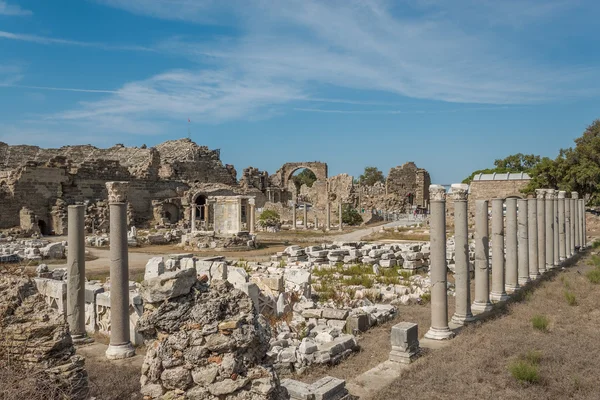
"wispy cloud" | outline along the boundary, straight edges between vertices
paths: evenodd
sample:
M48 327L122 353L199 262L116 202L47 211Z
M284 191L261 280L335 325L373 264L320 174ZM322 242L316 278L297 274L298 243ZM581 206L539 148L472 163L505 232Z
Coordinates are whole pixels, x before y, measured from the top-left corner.
M85 47L96 48L104 50L129 51L156 52L156 49L149 47L133 45L116 45L94 42L87 42L41 36L36 35L15 33L4 31L0 31L0 39L5 39L21 41L49 45L61 45Z
M406 112L382 109L391 106L396 108L408 98L446 102L500 105L527 104L586 96L596 93L600 87L598 65L551 64L515 41L506 46L496 31L490 33L489 26L495 24L509 30L524 29L521 22L517 29L510 20L527 21L526 27L553 20L568 8L578 6L578 2L551 0L539 7L535 0L506 0L510 5L494 1L458 0L450 5L440 0L422 0L410 3L381 1L340 0L324 1L310 0L229 2L176 0L97 0L102 3L138 14L166 19L205 22L228 12L236 24L236 34L216 40L199 42L192 37L174 38L155 45L152 50L196 60L200 67L168 72L126 84L117 90L106 90L106 97L97 101L82 102L75 108L52 116L53 119L76 121L131 117L139 121L158 118L174 120L191 116L196 120L215 122L244 118L250 119L281 112L277 108L283 106L305 112L360 113L364 110L334 110L302 105L297 103L338 103L379 106L382 113ZM45 43L91 45L73 41L26 35L19 39ZM328 97L331 88L340 89L349 98ZM364 94L382 97L393 101L364 101Z
M23 78L21 67L14 65L6 65L0 64L0 86L5 86L12 85L19 81Z
M75 92L90 93L95 93L114 94L119 92L116 90L93 89L77 88L52 87L40 86L23 85L7 83L3 83L5 84L0 84L0 86L9 87L14 87L19 88L40 90L55 91Z
M3 0L0 0L0 15L13 16L27 16L32 15L32 11L24 9L17 5L12 5Z

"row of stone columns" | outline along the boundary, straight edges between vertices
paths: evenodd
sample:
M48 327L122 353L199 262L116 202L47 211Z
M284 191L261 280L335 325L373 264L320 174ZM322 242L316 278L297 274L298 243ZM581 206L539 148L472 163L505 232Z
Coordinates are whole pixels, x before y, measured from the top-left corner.
M489 202L485 200L475 201L475 297L472 303L470 296L470 269L468 235L468 184L453 184L449 195L454 203L455 233L455 288L456 310L451 320L454 324L463 325L474 320L473 312L480 313L492 310L493 303L507 300L508 296L549 270L556 268L581 249L585 248L585 223L584 202L574 191L568 199L565 192L552 189L540 189L536 191L536 198L524 199L491 199L491 241L492 251L490 292L490 257ZM424 337L438 340L451 338L455 334L449 329L448 320L446 245L446 193L444 187L432 184L429 189L431 202L430 230L431 250L430 260L431 298L431 327Z
M326 231L331 230L331 206L329 201L326 206L326 223L325 227ZM292 208L292 230L297 230L297 216L295 204ZM303 229L308 229L308 211L305 203L303 206L303 219L304 217ZM339 225L338 230L342 232L343 228L342 203L339 203L339 210L338 208L339 216ZM315 215L315 229L318 225L318 220Z

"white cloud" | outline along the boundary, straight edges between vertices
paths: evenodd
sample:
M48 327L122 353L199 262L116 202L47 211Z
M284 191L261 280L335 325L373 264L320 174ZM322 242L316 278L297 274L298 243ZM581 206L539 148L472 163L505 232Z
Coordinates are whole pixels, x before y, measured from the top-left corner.
M42 36L27 34L20 34L4 31L0 31L0 39L5 39L21 41L41 44L50 45L63 45L83 47L98 48L104 50L129 51L134 51L153 52L157 50L149 47L132 45L115 45L93 42L86 42Z
M13 16L28 16L33 14L30 10L23 9L20 7L21 6L8 4L6 1L0 0L0 15Z

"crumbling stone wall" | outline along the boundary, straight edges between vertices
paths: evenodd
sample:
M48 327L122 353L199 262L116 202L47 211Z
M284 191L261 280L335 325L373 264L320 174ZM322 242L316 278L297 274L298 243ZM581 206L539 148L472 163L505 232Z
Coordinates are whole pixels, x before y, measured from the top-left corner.
M496 198L516 197L525 198L525 195L520 191L523 189L529 184L530 179L516 179L514 180L500 180L478 181L472 181L469 186L469 213L473 215L475 214L475 200L490 200Z
M44 399L87 399L89 393L87 373L84 366L84 359L76 354L64 316L46 304L43 297L29 278L4 274L0 278L0 367L13 372L15 383L23 386L13 392L14 396L9 398L29 398L40 390L44 390ZM2 393L10 393L11 388L3 387ZM2 379L7 379L5 374Z
M412 197L412 205L426 207L429 200L429 193L428 189L431 182L429 174L426 170L417 167L414 162L408 162L400 166L391 168L386 179L386 194L394 194L401 198L407 198Z
M151 399L164 398L233 399L277 400L287 398L285 390L280 385L279 380L271 366L266 365L266 355L269 348L270 329L265 319L256 313L251 299L244 293L234 288L229 282L213 280L209 287L205 279L197 281L195 268L173 274L149 279L142 284L142 296L145 301L145 311L138 323L138 330L147 342L148 348L142 368L141 393Z

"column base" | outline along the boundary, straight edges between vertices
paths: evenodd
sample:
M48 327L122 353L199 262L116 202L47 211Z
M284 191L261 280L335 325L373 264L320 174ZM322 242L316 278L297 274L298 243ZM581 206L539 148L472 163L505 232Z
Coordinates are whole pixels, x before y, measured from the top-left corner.
M529 279L530 277L530 281L534 281L540 278L541 274L542 273L538 273L536 274L530 274Z
M472 311L476 313L482 313L490 311L493 309L493 304L490 302L485 303L473 302L471 306Z
M458 325L465 325L469 323L473 322L477 319L471 314L466 315L462 315L454 314L451 319L451 323L452 322Z
M511 294L517 292L520 288L521 287L517 284L518 285L505 285L505 290L507 294Z
M449 327L443 328L435 328L431 327L428 332L424 335L425 338L435 340L447 340L453 338L456 334L450 330Z
M521 287L531 282L531 278L529 276L525 278L523 278L519 277L518 280L519 286Z
M506 292L499 293L493 292L491 292L490 295L490 300L493 302L502 302L508 300L509 297Z
M548 265L547 263L546 268L546 272L551 270L554 269L554 265Z
M135 356L135 350L130 342L120 345L109 345L109 346L105 353L107 359L111 360L115 360L129 358Z
M561 263L565 261L566 259L567 258L563 256L559 258L559 262Z

